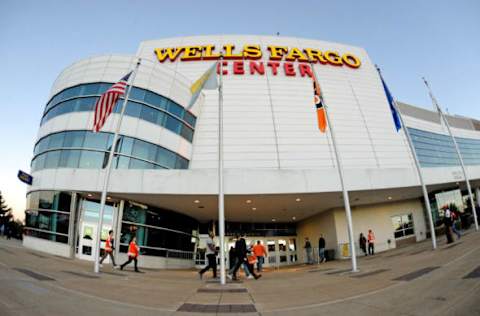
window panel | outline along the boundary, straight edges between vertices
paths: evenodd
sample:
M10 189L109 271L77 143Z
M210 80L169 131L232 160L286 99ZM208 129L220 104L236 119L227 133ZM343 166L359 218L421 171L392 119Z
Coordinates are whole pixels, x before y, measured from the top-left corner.
M136 87L132 87L130 95L130 98L133 100L144 101L146 91L143 89L138 88Z
M142 119L148 121L152 123L157 124L158 117L158 113L159 111L150 107L146 106L143 106L142 109L140 117Z
M48 146L49 149L60 148L64 147L63 146L65 135L64 133L54 133L56 134L52 134L47 138L49 139Z
M99 93L100 84L96 83L92 83L94 84L87 84L83 86L82 93L84 95L95 95L99 94L98 91Z
M65 132L64 147L67 148L78 148L83 147L83 144L86 132L84 131L68 131L70 132Z
M108 145L108 143L110 136L108 133L95 133L88 131L85 136L84 146L85 148L106 150Z
M82 150L62 150L61 156L60 159L59 167L72 168L78 168L79 166L79 162Z
M140 116L141 111L142 107L139 103L128 101L125 111L125 115L127 115L133 117L139 118Z
M60 156L61 151L51 151L46 154L44 169L56 168L58 167Z
M175 103L171 101L169 101L168 104L168 112L173 114L180 118L183 118L184 114L185 111L184 111L183 107L182 107Z
M87 151L82 151L80 159L79 168L94 169L98 169L102 168L105 156L105 153L101 152Z
M153 145L143 141L137 139L134 142L132 154L133 157L136 157L144 159L151 161L155 161L157 148Z
M165 127L169 130L177 134L179 134L182 125L180 121L176 119L169 115L168 116L167 114Z

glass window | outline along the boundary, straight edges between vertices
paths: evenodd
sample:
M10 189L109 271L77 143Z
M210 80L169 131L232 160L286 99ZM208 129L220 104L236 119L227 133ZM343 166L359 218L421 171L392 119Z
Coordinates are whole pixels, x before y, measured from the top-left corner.
M98 93L100 85L101 84L96 83L92 83L94 84L87 84L83 86L83 95L95 95L100 93Z
M193 136L193 130L189 127L184 124L182 124L181 135L182 137L191 142L192 142Z
M84 145L85 148L94 149L100 149L105 150L108 148L109 142L110 134L106 133L95 133L88 131L86 134L85 138Z
M147 90L145 97L145 102L154 106L161 108L165 108L162 104L162 102L163 104L165 99L161 96L155 93L148 91Z
M183 118L184 114L185 111L184 111L183 107L182 107L175 103L171 101L169 101L168 104L168 112L173 114L180 118Z
M182 157L177 155L177 156L176 162L175 169L188 169L188 160Z
M145 161L132 158L130 160L129 169L154 169L154 165L151 163Z
M49 136L48 137L49 141L48 146L49 149L58 148L62 148L63 146L64 141L65 133L55 133L57 134L52 134Z
M101 83L99 87L99 94L102 94L106 92L113 84L114 83Z
M144 101L146 91L143 89L138 88L136 87L132 87L132 89L130 93L130 98L133 100Z
M186 113L185 111L184 119L187 123L193 127L195 127L196 121L196 119L194 115L187 111Z
M45 164L44 168L47 169L53 168L57 168L59 163L60 155L61 151L57 150L58 151L51 151L47 153L45 160Z
M394 236L396 239L400 238L407 237L414 234L413 222L413 218L412 214L406 214L402 215L396 216L391 217L392 223L392 225L394 229Z
M152 123L157 124L158 117L158 113L159 111L150 107L146 106L143 106L142 109L140 117L142 119L148 121Z
M64 147L69 148L76 148L83 147L83 144L85 136L86 131L68 131L70 132L65 132L65 134Z
M77 87L68 88L62 92L62 99L67 99L78 95L79 91L80 91L80 87L77 86Z
M48 147L49 138L48 137L44 137L39 141L37 145L38 151L40 153L46 151Z
M46 154L41 154L34 159L34 163L32 167L32 170L35 171L39 170L44 169L45 160L46 156Z
M85 98L80 98L77 104L76 109L81 112L84 111L93 111L95 104L98 98L96 97L89 97Z
M72 168L78 168L81 154L81 150L62 150L62 151L60 159L59 167Z
M155 161L157 150L156 146L140 140L136 139L134 142L132 156L140 158L151 161Z
M68 234L69 218L69 214L58 213L54 212L42 211L35 212L26 212L26 226L29 227L65 234Z
M127 104L125 111L125 115L138 118L140 115L142 107L139 103L129 101Z
M176 154L164 148L159 147L157 153L157 155L154 161L163 166L169 168L174 169L176 164Z
M131 155L133 147L133 142L134 142L133 138L122 136L121 139L120 148L119 152L126 155Z
M123 98L119 98L116 103L114 107L112 112L115 113L120 114L121 112L121 111L123 104L124 100Z
M169 115L168 116L167 114L165 127L169 130L177 134L179 134L182 125L180 121L176 119Z
M122 156L118 156L114 158L114 167L118 169L127 169L129 168L130 158L128 157Z
M82 151L80 159L79 168L94 169L98 169L102 168L104 162L105 156L106 153L102 152L88 151Z

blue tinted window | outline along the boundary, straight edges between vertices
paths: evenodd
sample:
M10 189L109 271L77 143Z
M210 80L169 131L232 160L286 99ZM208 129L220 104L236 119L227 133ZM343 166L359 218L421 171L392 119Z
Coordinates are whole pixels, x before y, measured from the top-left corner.
M175 166L176 154L166 149L162 148L158 148L157 155L154 161L161 165L165 167L171 168L175 168Z
M108 90L113 84L111 83L101 83L99 89L99 94L102 94Z
M129 169L154 169L154 165L153 164L140 160L131 158L130 161Z
M168 106L168 112L169 112L175 115L180 118L183 118L184 109L180 106L178 104L174 103L171 101L169 101Z
M100 84L96 83L92 83L94 84L87 84L83 86L83 95L94 95L98 94L100 86Z
M93 111L97 97L88 97L86 98L80 98L78 103L77 106L77 111Z
M132 156L152 161L155 161L156 153L156 146L140 140L135 140L134 142Z
M72 168L78 168L80 158L82 151L80 150L62 150L60 158L59 167Z
M63 145L65 133L55 133L57 134L53 134L48 137L49 139L48 148L52 149L53 148L59 148L63 147Z
M130 98L133 100L143 101L144 100L146 91L143 89L138 88L136 87L132 87L130 94Z
M130 117L135 117L139 118L142 108L142 106L138 103L130 101L128 101L125 111L125 115L132 116Z
M108 153L89 151L82 151L80 159L79 167L81 168L92 169L98 169L102 168L104 162L105 156Z
M32 165L33 172L34 171L44 169L44 165L46 156L46 154L42 154L38 156L34 159L33 167Z
M188 167L188 160L185 159L185 158L178 156L177 157L176 164L175 168L178 169L187 169Z
M58 167L61 151L51 151L46 154L45 163L44 169L56 168Z
M158 110L151 108L147 106L143 106L142 109L140 117L142 119L148 121L152 123L157 124L158 116Z
M166 122L166 118L168 115L161 111L158 111L158 115L156 124L160 126L165 126Z
M162 103L164 102L164 98L161 96L155 93L148 91L146 91L145 99L144 99L146 103L159 107L162 107Z
M122 139L120 144L120 148L119 152L126 155L131 155L133 146L133 139L129 137L126 137L122 136Z
M116 156L114 160L114 164L113 166L118 169L128 169L129 167L130 159L129 157L121 156Z
M115 113L119 113L117 114L121 113L122 108L124 101L124 99L120 98L116 103L114 107L112 112Z
M187 111L184 116L184 120L193 127L195 127L196 122L196 118L191 113Z
M187 140L191 142L193 138L193 130L188 127L187 126L183 124L182 126L181 135L183 137Z
M84 146L85 148L96 149L102 149L104 150L108 148L110 135L107 133L95 133L88 131L90 132L86 132L85 140L84 142Z
M47 136L39 141L37 145L38 150L38 153L44 152L48 147L48 144L49 140Z
M83 144L85 136L86 131L70 131L65 133L64 147L68 148L77 147L75 148L83 147Z
M166 118L166 120L165 127L171 131L177 134L181 133L180 132L181 126L182 125L180 121L176 119L169 115Z

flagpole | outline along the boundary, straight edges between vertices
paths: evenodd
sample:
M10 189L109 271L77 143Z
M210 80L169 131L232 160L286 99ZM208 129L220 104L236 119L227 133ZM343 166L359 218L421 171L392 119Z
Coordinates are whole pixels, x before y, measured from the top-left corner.
M461 167L463 172L471 204L473 216L474 216L475 228L477 232L479 229L478 225L478 221L472 193L469 179L466 170L463 159L460 152L458 144L451 130L449 123L444 114L432 92L432 91L428 83L424 77L422 78L428 90L429 95L441 118L444 122L447 128L447 130L454 144L455 149L460 162Z
M220 65L219 69L220 71L218 92L219 90L219 98L218 102L219 106L218 123L218 170L218 215L219 227L220 261L220 284L224 285L226 284L225 261L225 227L224 204L224 197L223 152L223 54L219 59Z
M127 103L129 98L130 93L136 74L142 60L139 58L129 81L130 82L122 107L119 119L118 119L111 148L109 154L108 162L107 163L102 192L98 224L95 240L96 245L95 249L94 260L94 272L99 274L99 258L101 243L101 234L103 223L103 217L104 213L108 187L109 183L112 166L112 162L122 121Z
M397 113L404 131L408 144L414 160L417 172L422 189L424 200L425 206L427 210L428 218L430 227L432 243L432 247L434 250L437 248L435 228L433 221L431 208L428 196L428 192L424 181L422 172L418 157L412 141L410 133L407 128L404 120L397 103L395 99L391 95L392 99L394 108ZM376 67L382 81L384 85L385 84L379 67Z
M328 108L325 101L323 105L327 121L327 126L330 131L330 134L332 139L332 143L334 150L341 185L343 193L343 197L344 203L347 222L348 234L349 240L349 244L351 252L352 272L358 272L357 265L356 251L354 242L353 229L351 210L349 199L348 191L346 189L344 181L344 175L342 165L339 157L334 130L330 118ZM312 62L310 60L310 64L314 77L314 79L318 82L316 71ZM323 98L323 92L324 91L320 90L321 97Z

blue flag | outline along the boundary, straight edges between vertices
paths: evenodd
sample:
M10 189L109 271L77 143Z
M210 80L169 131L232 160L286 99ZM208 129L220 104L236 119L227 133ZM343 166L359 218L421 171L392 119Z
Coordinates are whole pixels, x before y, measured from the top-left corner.
M392 115L392 116L397 132L401 129L401 122L399 116L399 114L396 109L393 97L390 92L379 70L378 70L382 83L385 92L390 108Z

